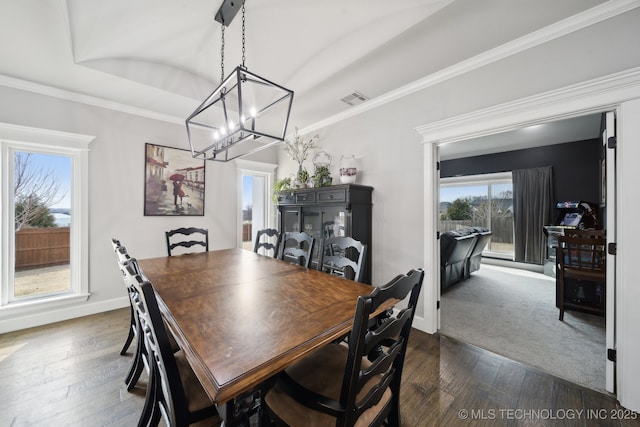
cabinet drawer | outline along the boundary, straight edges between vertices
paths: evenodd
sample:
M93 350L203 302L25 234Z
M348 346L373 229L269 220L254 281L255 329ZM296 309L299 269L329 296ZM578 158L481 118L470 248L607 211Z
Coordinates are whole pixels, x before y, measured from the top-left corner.
M291 204L295 203L295 198L293 193L280 193L278 196L278 204L282 205L285 204Z
M301 193L296 193L295 195L296 199L296 203L311 203L315 202L315 192L305 192Z
M318 192L318 202L344 202L346 199L346 192L343 188L338 190L326 191Z

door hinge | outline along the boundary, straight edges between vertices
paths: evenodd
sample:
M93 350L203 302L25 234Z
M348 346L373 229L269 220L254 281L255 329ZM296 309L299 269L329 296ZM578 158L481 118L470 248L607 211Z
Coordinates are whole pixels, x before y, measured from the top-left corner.
M440 301L437 301L437 309L440 309Z
M609 137L607 141L607 147L611 149L615 149L617 145L617 138L614 136L610 137Z
M439 240L440 238L440 233L438 230L436 233L436 239Z
M617 255L617 244L614 242L610 242L612 243L608 243L607 252L611 255Z
M617 356L617 350L615 349L607 349L607 358L609 361L616 362Z
M438 170L439 172L440 168L440 163L438 160L436 163L436 170Z

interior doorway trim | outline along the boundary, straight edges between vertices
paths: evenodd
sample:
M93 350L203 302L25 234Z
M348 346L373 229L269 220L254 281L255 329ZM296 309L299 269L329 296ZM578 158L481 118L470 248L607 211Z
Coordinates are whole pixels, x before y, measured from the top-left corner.
M435 143L439 145L505 132L545 122L575 117L612 110L620 103L640 97L640 66L617 73L520 99L435 122L416 127L415 129L422 137L422 143Z
M634 68L626 71L572 85L566 87L487 108L414 128L422 137L425 156L425 184L424 188L425 218L424 230L425 236L425 248L435 246L437 241L432 236L436 236L437 230L435 218L437 210L438 192L431 181L434 170L432 160L438 160L438 154L435 159L426 153L437 153L440 145L517 129L535 124L595 113L616 110L625 102L640 99L640 68ZM439 283L439 273L440 267L439 256L434 256L433 251L425 250L424 269L431 275L424 280L426 285L424 303L424 321L422 326L426 332L435 333L439 326L439 319L436 295L440 296ZM617 320L624 318L624 305L617 307ZM619 365L617 376L619 386L622 376L622 370Z

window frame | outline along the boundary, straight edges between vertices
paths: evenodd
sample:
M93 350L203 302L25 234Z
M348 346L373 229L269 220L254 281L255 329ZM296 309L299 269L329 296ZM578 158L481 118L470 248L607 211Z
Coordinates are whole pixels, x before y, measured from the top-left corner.
M439 193L443 187L458 187L463 186L486 185L488 186L488 197L492 199L492 185L501 184L508 182L513 182L511 170L506 172L491 173L472 175L466 175L440 178L440 183L438 191ZM483 256L488 256L494 258L498 258L511 260L515 259L515 254L514 250L510 253L493 251L485 248L482 252ZM487 228L491 228L491 215L489 209L488 222Z
M88 259L88 155L90 143L96 138L92 136L0 123L0 174L2 178L1 195L2 211L0 215L0 239L2 246L2 256L0 260L0 320L8 316L13 317L67 305L84 302L89 298ZM71 158L71 201L72 221L70 227L70 292L62 294L46 295L37 298L17 299L11 294L14 284L15 236L13 188L14 156L15 151L22 151L65 156Z

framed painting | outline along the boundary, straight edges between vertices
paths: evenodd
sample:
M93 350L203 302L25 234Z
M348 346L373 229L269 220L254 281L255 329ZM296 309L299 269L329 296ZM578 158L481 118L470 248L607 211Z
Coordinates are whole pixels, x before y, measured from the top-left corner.
M189 150L175 148L148 143L145 143L145 150L144 216L204 216L205 185L205 160L193 158Z

